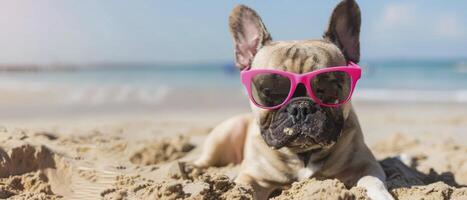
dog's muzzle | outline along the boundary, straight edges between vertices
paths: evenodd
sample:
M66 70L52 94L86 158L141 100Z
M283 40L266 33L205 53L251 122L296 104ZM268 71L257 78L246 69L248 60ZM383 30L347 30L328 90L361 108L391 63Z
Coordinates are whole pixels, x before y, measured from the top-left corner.
M300 139L300 143L307 144L316 143L323 131L325 121L327 116L325 112L308 97L296 97L288 104L274 113L268 128L264 127L261 132L263 137L268 145L277 149L286 146L293 141L296 143Z

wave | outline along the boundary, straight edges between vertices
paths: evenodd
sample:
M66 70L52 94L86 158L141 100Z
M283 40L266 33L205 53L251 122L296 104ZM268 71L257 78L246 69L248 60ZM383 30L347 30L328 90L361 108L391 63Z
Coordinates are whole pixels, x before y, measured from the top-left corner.
M130 103L154 105L161 105L170 104L172 99L189 99L194 102L204 102L208 97L210 102L221 102L227 99L235 99L235 101L247 101L246 93L243 88L235 86L195 87L183 87L161 84L152 86L140 84L116 84L108 85L86 84L70 84L43 82L28 82L12 80L0 80L0 91L7 91L2 95L9 95L32 101L43 99L41 102L56 102L63 105L92 105L121 104ZM428 90L367 88L363 87L356 90L353 97L354 101L413 102L421 102L467 103L467 89L447 90Z
M53 102L57 102L64 105L82 104L89 105L119 104L124 103L158 104L163 101L173 88L166 85L159 85L150 87L146 86L127 84L104 85L88 84L81 85L44 82L34 82L11 80L0 80L0 92L3 92L3 95L8 95L17 97L24 101L27 97L30 101L43 100Z
M71 96L64 101L70 104L81 103L96 105L111 103L127 103L164 104L170 102L170 98L190 99L193 101L204 101L207 94L217 94L212 96L207 96L214 102L221 102L227 99L243 99L247 100L247 95L243 88L239 88L235 87L231 88L220 87L216 88L174 88L167 86L161 86L153 88L140 88L132 86L122 86L124 87L108 88L103 87L97 88L91 88L75 90ZM381 89L360 89L353 95L353 100L358 101L398 102L415 102L438 103L467 103L467 90L403 90ZM244 98L235 98L241 96Z
M117 86L97 87L93 86L81 88L76 88L70 92L71 94L66 98L62 100L66 104L89 104L94 105L127 103L135 103L154 104L158 104L163 101L168 94L171 90L171 88L165 85L149 88L145 88L129 85L125 85L121 86Z

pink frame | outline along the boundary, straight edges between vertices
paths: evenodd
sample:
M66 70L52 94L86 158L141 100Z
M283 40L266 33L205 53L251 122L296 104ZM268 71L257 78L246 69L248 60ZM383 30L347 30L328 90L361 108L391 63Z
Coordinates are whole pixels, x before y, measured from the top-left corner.
M331 107L337 107L346 103L350 100L354 90L357 82L361 76L361 69L356 63L351 62L346 66L342 66L330 67L317 70L308 73L300 74L293 73L280 70L268 69L253 69L242 71L240 73L242 84L246 87L250 100L257 106L261 108L268 109L276 109L281 107L290 101L295 91L298 84L301 83L305 86L308 94L314 102L322 106ZM257 104L252 96L251 85L252 79L256 74L268 73L277 74L287 77L291 83L291 88L288 95L284 102L279 105L271 107L267 107ZM319 74L326 72L334 72L339 71L348 73L351 79L351 90L348 98L344 101L338 104L326 104L320 101L314 94L311 88L310 84L310 80Z

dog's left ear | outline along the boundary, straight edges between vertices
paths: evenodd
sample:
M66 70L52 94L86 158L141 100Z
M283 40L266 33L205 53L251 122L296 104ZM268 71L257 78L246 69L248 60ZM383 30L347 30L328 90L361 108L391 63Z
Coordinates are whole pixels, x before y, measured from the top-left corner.
M361 22L361 15L359 7L355 1L356 0L342 0L335 8L332 14L327 31L325 32L323 37L328 40L329 40L335 44L340 48L344 55L346 60L358 63L360 58L360 45L359 38Z

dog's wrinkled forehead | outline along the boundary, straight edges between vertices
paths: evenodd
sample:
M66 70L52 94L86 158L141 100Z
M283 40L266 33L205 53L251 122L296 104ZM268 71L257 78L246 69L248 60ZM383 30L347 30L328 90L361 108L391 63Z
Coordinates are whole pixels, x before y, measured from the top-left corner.
M254 58L251 67L255 69L275 69L297 73L306 73L317 69L335 66L341 66L346 64L345 59L338 47L332 43L324 40L306 40L302 41L280 41L272 42L260 49Z

